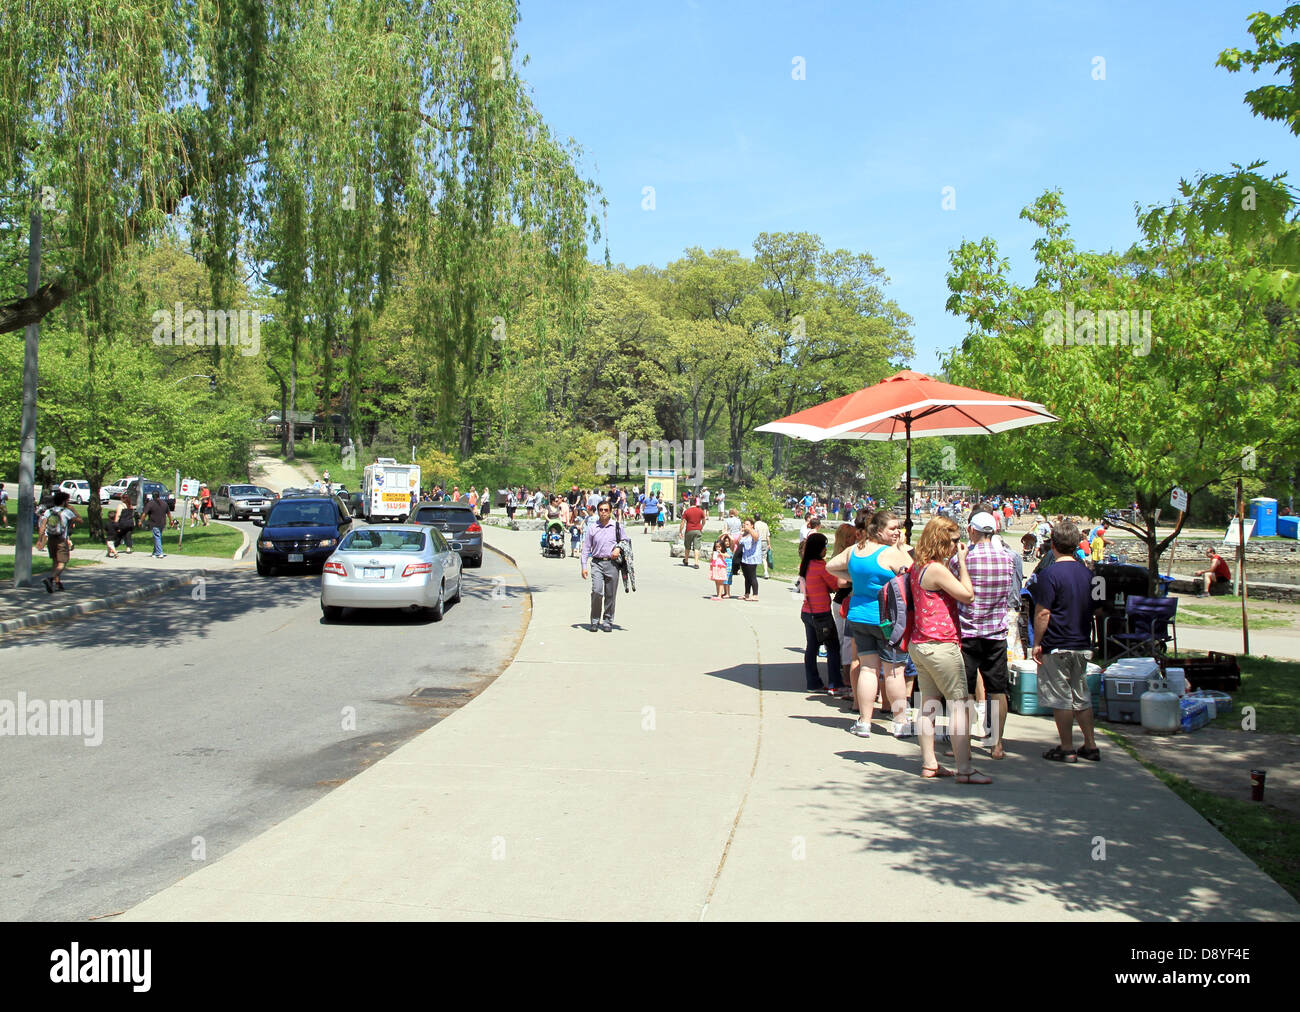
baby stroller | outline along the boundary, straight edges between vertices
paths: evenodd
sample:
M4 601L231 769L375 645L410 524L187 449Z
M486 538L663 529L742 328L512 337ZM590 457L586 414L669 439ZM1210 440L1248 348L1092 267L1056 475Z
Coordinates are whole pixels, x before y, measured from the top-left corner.
M559 519L552 519L547 522L547 527L540 540L541 553L543 557L564 558L566 553L564 544L565 530L563 525Z

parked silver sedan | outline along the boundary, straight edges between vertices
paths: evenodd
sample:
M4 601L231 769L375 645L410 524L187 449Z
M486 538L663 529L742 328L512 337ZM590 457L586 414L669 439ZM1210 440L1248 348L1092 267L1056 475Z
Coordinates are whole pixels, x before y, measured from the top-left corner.
M442 620L445 605L460 601L462 576L460 554L452 549L438 531L419 525L380 524L351 530L324 564L321 583L321 607L325 621L338 620L344 608L391 609L403 608L421 610L435 621Z

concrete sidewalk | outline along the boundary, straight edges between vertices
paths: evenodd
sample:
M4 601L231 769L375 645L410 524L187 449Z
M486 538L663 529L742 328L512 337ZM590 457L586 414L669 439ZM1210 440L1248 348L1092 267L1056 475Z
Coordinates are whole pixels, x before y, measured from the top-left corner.
M920 779L918 746L879 733L867 741L849 735L844 704L803 692L802 625L788 585L763 582L759 603L712 602L706 573L669 561L668 547L636 534L639 593L619 596L616 630L610 634L586 631L588 592L573 561L540 558L536 533L490 530L489 542L517 559L532 596L533 618L515 660L486 693L315 804L122 915L128 920L719 919L926 920L1195 919L1300 919L1300 906L1136 762L1106 745L1102 764L1054 765L1038 757L1053 737L1050 719L1011 717L1006 761L976 760L997 782L983 787Z
M48 594L42 583L43 572L36 575L33 587L15 588L10 580L0 583L0 636L22 629L38 627L79 615L127 604L188 583L211 572L251 565L225 558L173 555L158 560L150 556L151 542L147 535L142 540L137 533L137 548L132 554L120 553L117 559L108 559L103 546L79 542L72 555L73 561L92 560L97 564L72 566L64 570L63 581L67 590ZM14 555L14 546L0 546L0 555Z

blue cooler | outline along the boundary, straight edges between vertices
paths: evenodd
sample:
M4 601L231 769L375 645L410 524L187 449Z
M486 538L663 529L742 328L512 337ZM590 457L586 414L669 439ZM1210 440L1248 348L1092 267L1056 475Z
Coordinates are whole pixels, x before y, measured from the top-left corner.
M1259 497L1250 500L1249 516L1255 520L1255 528L1253 532L1255 536L1277 536L1277 499Z
M1300 516L1279 516L1276 522L1278 535L1292 539L1300 539Z

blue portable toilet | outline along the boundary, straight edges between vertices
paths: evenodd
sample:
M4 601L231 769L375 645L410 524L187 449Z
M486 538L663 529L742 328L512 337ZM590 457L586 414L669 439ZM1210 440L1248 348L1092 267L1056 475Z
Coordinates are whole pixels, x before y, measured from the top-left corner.
M1259 497L1251 500L1250 505L1249 516L1255 520L1254 536L1277 536L1277 499Z

